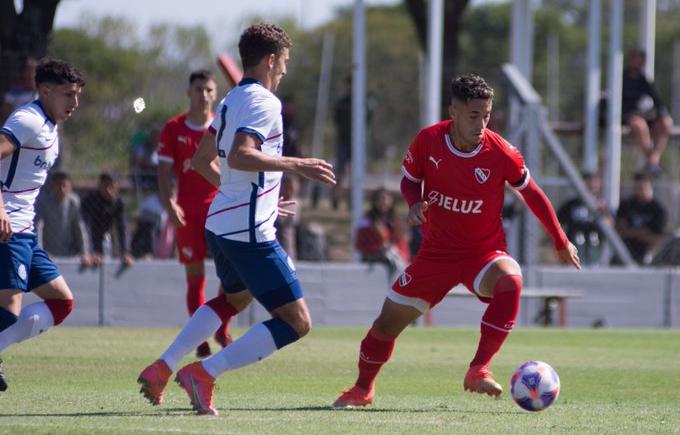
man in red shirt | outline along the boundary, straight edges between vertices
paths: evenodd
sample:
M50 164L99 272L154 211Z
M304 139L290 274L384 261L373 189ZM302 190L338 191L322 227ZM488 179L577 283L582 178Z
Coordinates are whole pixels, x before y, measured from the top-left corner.
M397 278L387 296L381 312L361 344L358 379L353 387L343 392L333 405L337 408L364 406L373 403L375 380L380 369L390 358L397 336L423 313L438 304L454 285L462 283L488 306L481 320L481 336L477 350L464 379L464 390L498 397L503 390L487 367L513 327L518 312L522 278L519 264L506 253L506 242L501 220L505 183L518 191L551 236L557 256L561 262L581 268L577 252L562 230L549 200L531 178L519 151L500 136L486 128L492 108L493 91L481 77L471 74L454 79L451 86L452 96L449 112L451 119L423 129L414 139L403 161L401 191L410 207L408 221L411 225L423 225L424 237L420 250L410 266Z
M214 75L208 70L198 70L190 74L188 91L189 103L189 110L169 120L162 129L158 151L159 158L158 181L161 201L168 213L169 218L176 228L176 240L180 263L185 264L187 287L186 303L190 316L205 302L204 290L206 281L204 263L207 253L205 234L205 222L209 207L218 189L191 168L191 161L205 132L214 118L212 109L216 96L217 87ZM215 340L224 347L231 342L227 320L215 334ZM196 350L197 357L205 357L211 354L210 348L207 342L203 342ZM176 199L173 194L173 175L176 180Z

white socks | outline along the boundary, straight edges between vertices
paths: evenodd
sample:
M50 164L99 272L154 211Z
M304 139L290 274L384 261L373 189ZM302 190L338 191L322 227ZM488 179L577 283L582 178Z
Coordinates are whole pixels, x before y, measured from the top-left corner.
M53 325L53 317L47 305L43 302L38 302L24 307L20 313L16 323L11 326L0 333L0 353L9 346L20 342L35 336L45 331Z
M272 354L277 348L276 344L269 329L261 323L254 326L245 334L218 353L202 361L203 368L213 377L216 378L225 371L236 369L253 363L261 360Z
M208 305L201 305L194 313L190 319L171 344L159 359L163 359L173 372L183 356L190 352L194 349L208 337L210 337L220 326L222 321L218 315Z

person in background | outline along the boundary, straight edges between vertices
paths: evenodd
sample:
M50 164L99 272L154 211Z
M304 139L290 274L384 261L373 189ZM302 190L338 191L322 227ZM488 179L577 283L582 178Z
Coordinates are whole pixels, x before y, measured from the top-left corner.
M130 267L134 263L132 256L127 253L127 229L125 221L125 209L123 201L119 196L119 184L110 173L102 173L99 177L98 186L96 190L90 193L83 198L81 207L84 220L89 230L92 247L92 265L97 266L101 265L104 252L104 238L107 233L112 233L111 229L115 226L121 262L124 267Z
M638 48L628 51L627 64L623 74L622 103L622 122L630 127L632 134L644 157L644 171L653 176L661 174L660 159L668 143L673 123L667 107L661 98L654 84L649 78L645 77L643 69L646 59L646 53Z
M385 264L388 268L390 277L404 268L410 259L409 248L400 219L395 215L394 196L384 188L380 188L372 193L370 207L363 218L358 224L356 239L356 248L364 262L379 262Z
M190 317L205 301L205 293L206 279L204 262L208 252L205 230L205 225L209 207L219 190L192 168L191 161L201 140L214 118L213 106L217 95L217 84L212 71L202 69L194 71L189 75L186 93L188 100L188 110L168 120L161 132L158 147L158 157L160 162L158 170L158 182L160 202L167 212L171 223L175 226L177 251L180 263L184 266L186 281L186 306ZM214 338L223 348L232 342L229 327L230 317L215 331ZM212 352L208 343L204 341L196 349L196 357L203 358L209 356ZM173 177L176 182L176 196L173 187ZM221 287L216 293L222 294Z
M603 239L603 235L597 224L598 216L604 216L613 222L610 214L602 197L602 184L600 175L596 173L584 173L583 177L585 184L598 201L598 208L597 213L592 213L581 198L577 196L567 201L559 208L557 215L568 237L578 249L583 263L590 265L596 264L600 260Z
M24 62L24 66L20 77L16 82L12 84L3 97L2 106L0 109L0 122L4 122L11 113L17 108L25 104L32 102L38 98L38 93L35 80L36 68L38 64L37 60L31 57L27 57Z
M654 198L652 182L648 174L641 172L635 174L634 178L633 195L621 201L616 216L616 228L627 247L632 257L640 264L647 264L651 258L651 252L663 238L667 217L666 209Z
M78 256L83 267L89 267L91 263L88 247L88 239L85 225L82 218L80 200L78 196L73 193L72 182L67 173L59 171L51 174L49 178L47 191L38 197L36 204L36 213L34 224L40 241L44 249L51 256L71 257Z

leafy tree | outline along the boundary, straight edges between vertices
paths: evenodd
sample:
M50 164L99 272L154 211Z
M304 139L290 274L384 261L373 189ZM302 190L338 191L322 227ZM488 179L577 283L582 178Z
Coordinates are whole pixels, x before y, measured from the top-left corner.
M60 0L24 0L22 10L18 13L13 0L0 0L0 66L0 95L4 94L8 86L19 77L26 57L32 57L39 58L45 55L51 38L54 16Z

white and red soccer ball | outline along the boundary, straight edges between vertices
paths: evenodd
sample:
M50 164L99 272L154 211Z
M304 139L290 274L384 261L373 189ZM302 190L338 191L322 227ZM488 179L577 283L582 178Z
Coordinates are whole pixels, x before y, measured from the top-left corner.
M549 365L540 361L528 361L516 369L510 381L511 393L513 399L519 406L528 411L540 411L545 409L552 405L558 398L560 390L560 380L555 370Z

